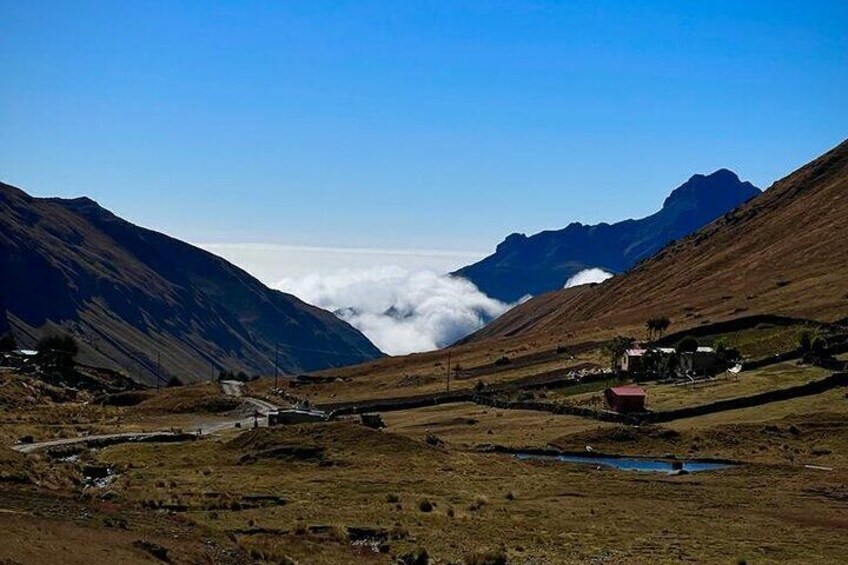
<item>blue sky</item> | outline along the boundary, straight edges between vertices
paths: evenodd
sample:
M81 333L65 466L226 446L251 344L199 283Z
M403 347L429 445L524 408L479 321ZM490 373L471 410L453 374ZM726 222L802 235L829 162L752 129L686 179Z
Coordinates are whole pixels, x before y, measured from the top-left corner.
M57 2L0 0L0 178L38 195L89 195L128 219L192 241L488 251L509 232L563 227L571 221L611 221L653 213L669 190L693 174L727 166L762 187L844 139L848 126L848 2L516 2L204 2Z

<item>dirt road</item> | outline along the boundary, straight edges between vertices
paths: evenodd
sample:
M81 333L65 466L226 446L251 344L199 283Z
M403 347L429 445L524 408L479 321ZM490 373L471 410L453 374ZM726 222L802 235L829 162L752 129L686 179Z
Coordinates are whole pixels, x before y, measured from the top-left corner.
M244 383L237 381L221 381L220 385L223 393L229 396L239 398L254 409L253 415L214 422L201 422L196 427L192 427L192 431L197 430L199 435L209 435L239 426L245 429L252 427L255 421L266 418L268 413L277 410L277 406L269 402L256 398L244 396ZM29 453L53 447L72 445L82 443L93 443L105 441L138 441L151 440L157 438L167 439L177 437L183 433L170 430L163 430L151 432L129 432L109 434L102 434L50 440L41 442L16 444L13 449L22 453Z

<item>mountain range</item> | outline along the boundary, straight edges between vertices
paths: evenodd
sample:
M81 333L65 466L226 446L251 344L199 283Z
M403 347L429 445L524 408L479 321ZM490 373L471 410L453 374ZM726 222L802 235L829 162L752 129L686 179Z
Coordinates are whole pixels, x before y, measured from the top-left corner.
M658 212L641 219L631 219L611 224L586 225L573 223L560 230L542 232L529 237L519 233L512 234L498 245L495 253L453 273L472 282L487 295L508 303L515 302L528 295L534 296L562 288L569 278L586 269L597 268L616 274L624 272L672 242L693 232L759 194L760 190L749 182L742 182L735 174L725 168L708 175L695 175L671 192Z
M756 314L773 314L832 322L848 322L848 205L848 140L772 185L760 195L662 250L623 275L596 285L585 285L539 296L511 310L469 338L464 343L502 338L551 342L627 332L640 336L646 319L657 314L669 317L675 330Z
M215 255L168 236L133 225L88 199L34 198L14 186L0 184L0 333L11 330L22 345L33 345L43 334L60 331L72 334L80 344L82 360L97 365L126 369L141 381L154 383L160 366L162 379L177 377L184 382L208 379L220 370L273 374L275 359L281 372L309 371L371 360L383 355L364 335L332 314L307 304L293 296L268 288L247 273Z

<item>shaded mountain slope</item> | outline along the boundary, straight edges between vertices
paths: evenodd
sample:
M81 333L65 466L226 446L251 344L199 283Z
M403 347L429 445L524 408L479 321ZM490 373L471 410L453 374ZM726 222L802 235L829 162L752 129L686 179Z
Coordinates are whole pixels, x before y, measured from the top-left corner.
M381 354L361 333L328 312L312 307L292 296L268 288L242 270L212 254L162 234L132 225L84 197L70 200L33 198L17 188L0 183L0 327L9 324L21 342L32 344L44 332L59 328L69 331L81 342L84 361L123 368L149 382L155 380L157 357L161 355L162 374L187 380L208 379L218 370L272 373L276 347L279 342L279 367L285 371L313 370L365 361Z
M666 248L627 273L599 285L578 287L542 295L512 310L469 338L464 343L502 337L548 341L579 338L580 334L607 334L639 331L649 316L666 315L672 319L672 330L758 313L768 313L830 321L848 318L848 140L778 182L756 198L682 240Z
M506 302L514 302L527 294L536 295L561 288L570 277L584 269L596 267L615 273L624 272L641 260L648 258L671 241L684 237L760 193L752 184L740 181L736 174L725 168L708 175L695 175L672 192L666 199L661 210L643 219L622 221L614 224L585 225L573 223L561 230L544 232L528 237L523 234L512 234L499 244L495 253L454 273L471 281L488 295Z

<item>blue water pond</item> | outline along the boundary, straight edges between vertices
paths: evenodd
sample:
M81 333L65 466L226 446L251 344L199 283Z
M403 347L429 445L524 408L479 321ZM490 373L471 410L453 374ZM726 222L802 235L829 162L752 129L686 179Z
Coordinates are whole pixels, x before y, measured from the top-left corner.
M670 461L658 459L652 459L632 457L611 457L583 455L545 455L526 453L517 453L514 457L524 460L549 460L609 467L624 470L651 472L672 473L681 471L690 473L725 469L732 466L726 463L695 461L689 461L677 462L676 466Z

